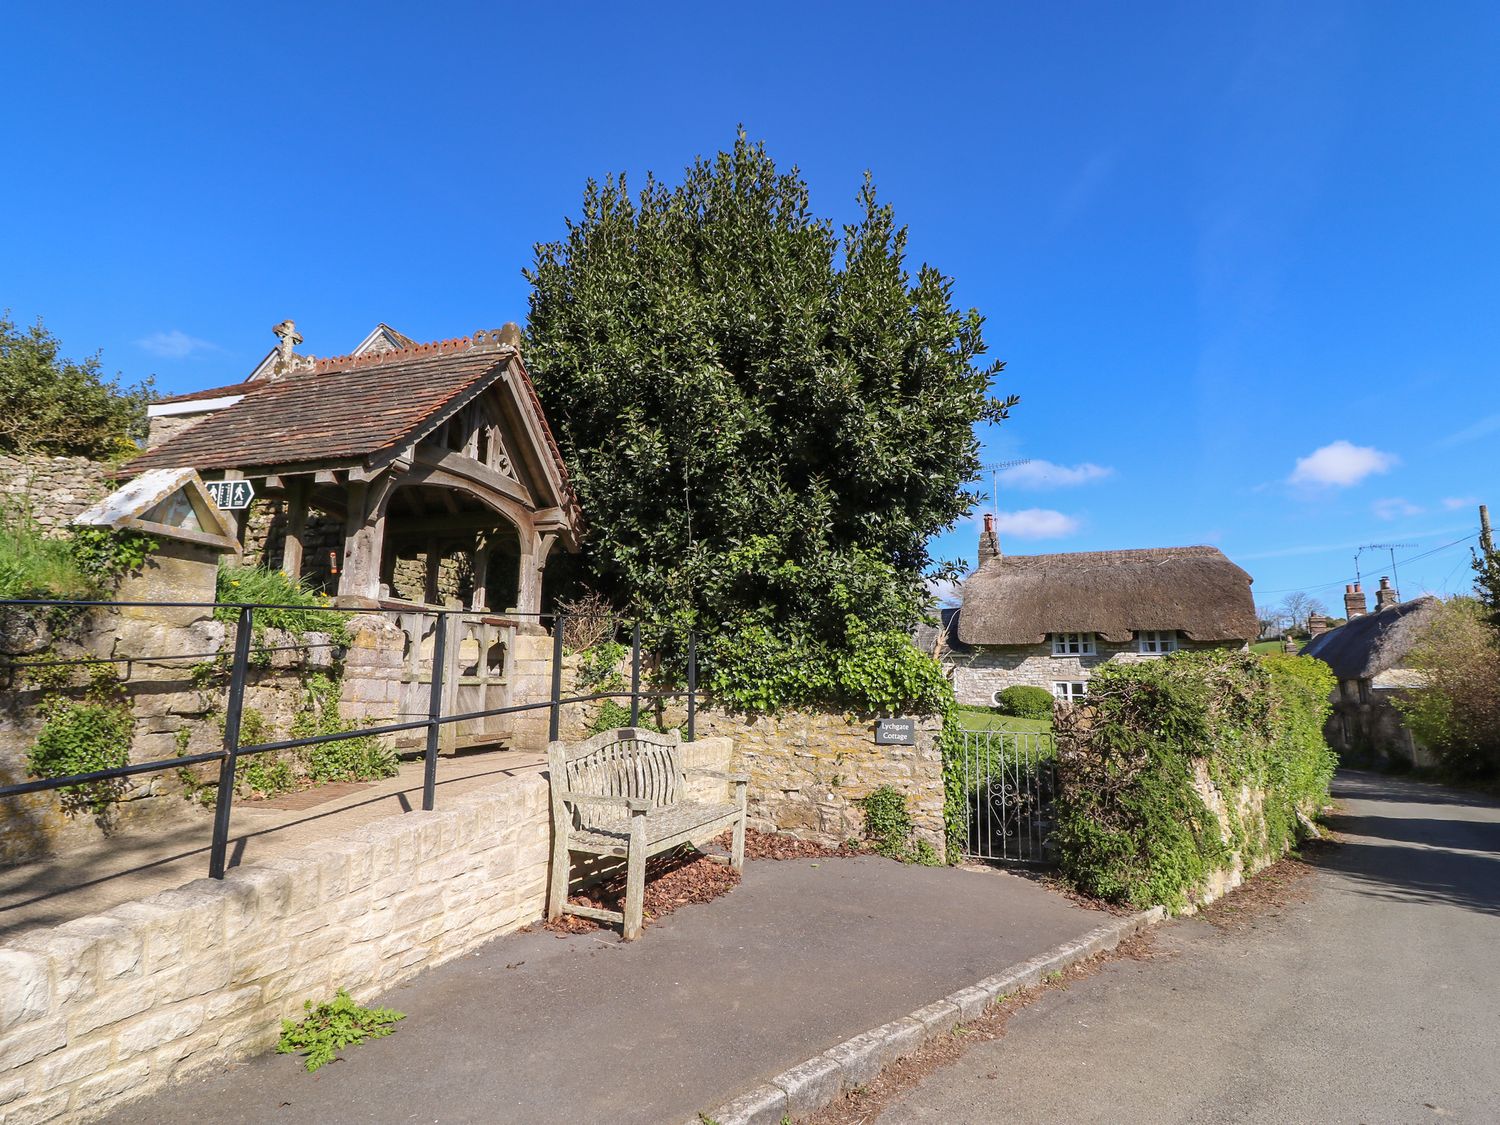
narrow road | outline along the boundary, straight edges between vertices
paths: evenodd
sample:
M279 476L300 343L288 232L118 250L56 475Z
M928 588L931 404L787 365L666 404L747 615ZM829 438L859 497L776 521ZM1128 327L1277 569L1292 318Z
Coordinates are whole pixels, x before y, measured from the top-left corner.
M1004 1038L978 1045L885 1109L880 1124L1015 1122L1489 1122L1500 1120L1500 804L1477 796L1372 774L1347 772L1334 785L1342 810L1333 825L1345 842L1323 851L1299 901L1230 932L1191 918L1159 930L1154 959L1120 961L1016 1014Z

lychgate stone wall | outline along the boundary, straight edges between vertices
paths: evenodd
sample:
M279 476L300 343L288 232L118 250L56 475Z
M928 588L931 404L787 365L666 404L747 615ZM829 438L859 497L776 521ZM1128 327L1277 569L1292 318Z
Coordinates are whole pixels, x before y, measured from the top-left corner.
M107 476L112 466L81 457L0 454L0 507L15 511L27 511L34 521L48 532L59 533L79 514L109 493L111 486Z

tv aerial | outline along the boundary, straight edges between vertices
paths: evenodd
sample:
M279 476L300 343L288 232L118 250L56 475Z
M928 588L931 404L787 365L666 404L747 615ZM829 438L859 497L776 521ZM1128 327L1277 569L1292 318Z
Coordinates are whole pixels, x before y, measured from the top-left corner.
M1033 459L1025 458L985 464L981 467L992 474L992 510L998 520L998 476L999 472L1031 463Z
M1357 585L1362 582L1360 567L1360 555L1366 551L1389 551L1391 566L1391 580L1397 592L1398 600L1400 587L1394 551L1398 549L1407 549L1414 548L1416 544L1407 543L1387 544L1377 544L1363 545L1358 548L1354 556L1355 568L1355 580Z

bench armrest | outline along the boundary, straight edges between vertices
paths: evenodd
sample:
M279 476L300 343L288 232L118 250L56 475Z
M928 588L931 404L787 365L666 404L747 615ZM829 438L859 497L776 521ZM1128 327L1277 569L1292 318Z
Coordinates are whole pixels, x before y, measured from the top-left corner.
M563 801L581 805L592 805L608 807L623 807L633 814L642 814L650 812L653 807L652 802L640 798L617 796L606 796L579 794L563 794Z
M747 773L722 771L704 768L684 768L684 774L702 776L735 783L748 783L749 777Z

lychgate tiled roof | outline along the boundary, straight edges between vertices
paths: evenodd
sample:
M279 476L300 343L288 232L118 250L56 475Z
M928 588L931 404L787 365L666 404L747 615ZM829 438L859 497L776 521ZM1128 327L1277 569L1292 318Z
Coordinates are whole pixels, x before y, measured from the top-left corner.
M419 345L397 351L316 360L282 378L250 387L241 401L211 415L131 462L126 471L133 473L161 467L192 467L200 470L264 468L296 464L366 459L409 443L425 423L447 407L498 380L517 353L511 345L500 343L498 332L480 332L473 337ZM517 372L528 394L535 397L523 372Z

